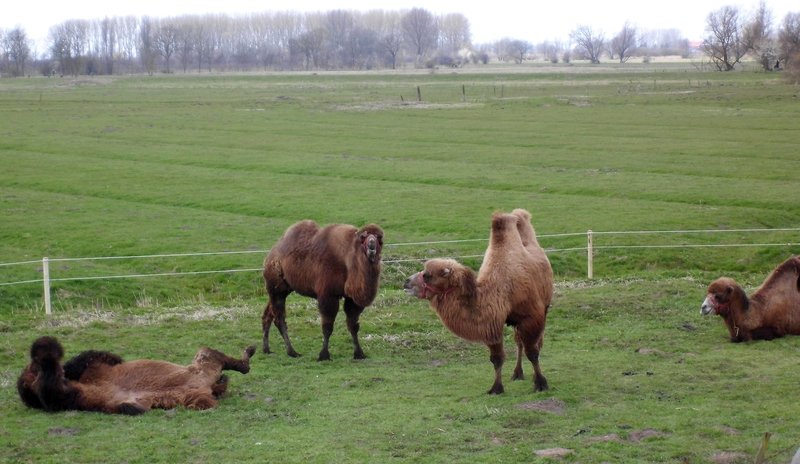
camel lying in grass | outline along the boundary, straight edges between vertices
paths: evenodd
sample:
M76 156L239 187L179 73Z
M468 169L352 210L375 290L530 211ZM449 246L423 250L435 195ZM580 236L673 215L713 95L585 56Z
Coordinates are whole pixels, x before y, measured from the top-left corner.
M30 350L31 360L19 377L17 387L21 399L27 406L51 412L70 410L92 411L133 415L143 413L153 408L170 409L180 405L194 409L207 409L216 407L218 398L227 390L228 377L220 374L222 370L233 370L246 374L250 370L249 360L256 350L252 346L247 348L240 359L234 359L218 351L208 348L199 349L191 365L182 366L164 361L152 360L123 361L119 356L108 352L96 351L86 351L73 358L62 366L63 348L56 338L44 336L34 341Z

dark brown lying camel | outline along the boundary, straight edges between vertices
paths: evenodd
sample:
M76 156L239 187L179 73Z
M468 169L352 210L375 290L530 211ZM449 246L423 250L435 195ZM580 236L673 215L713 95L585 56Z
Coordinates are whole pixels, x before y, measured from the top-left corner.
M17 387L21 400L29 407L52 412L67 410L80 410L133 415L140 414L154 408L170 409L180 405L193 409L207 409L216 407L218 398L227 390L228 377L220 374L222 370L234 370L245 374L249 372L249 361L255 351L254 347L248 347L240 359L234 359L218 351L208 348L199 349L191 365L183 366L159 360L137 360L124 362L119 356L108 352L85 351L61 366L64 350L56 338L44 336L38 339L32 344L30 352L31 360L19 377Z
M749 298L743 289L732 278L722 277L709 284L706 298L701 307L701 315L717 314L722 317L728 329L731 341L737 342L761 339L768 340L786 335L800 335L800 257L793 256L774 269L764 282Z

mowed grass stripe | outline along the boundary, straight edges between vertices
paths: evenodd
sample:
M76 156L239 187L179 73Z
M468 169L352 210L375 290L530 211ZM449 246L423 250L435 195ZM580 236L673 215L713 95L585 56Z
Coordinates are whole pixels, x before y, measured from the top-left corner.
M306 163L293 158L294 168L271 169L267 166L245 171L214 167L133 161L121 159L103 160L73 155L29 156L19 157L11 166L12 185L25 185L65 193L75 193L169 204L260 214L252 205L242 205L243 192L255 190L266 184L270 186L270 199L280 202L297 197L292 186L300 182L310 188L306 195L324 191L335 194L343 179L370 183L376 191L414 189L422 183L435 189L442 186L457 187L483 192L495 190L583 195L593 197L644 199L679 203L740 206L793 211L800 206L800 191L794 190L792 181L766 181L746 178L727 183L699 181L696 175L688 176L608 170L570 170L559 168L539 169L534 166L502 165L500 169L490 169L490 163L483 169L471 162L408 162L357 157L346 155L306 158ZM47 170L62 174L49 181L50 188L38 183L28 184L24 180L38 178ZM775 189L792 193L775 198ZM136 192L136 185L148 185L144 191ZM253 194L243 196L251 201L257 198ZM741 199L742 188L750 194ZM171 191L180 188L179 195Z

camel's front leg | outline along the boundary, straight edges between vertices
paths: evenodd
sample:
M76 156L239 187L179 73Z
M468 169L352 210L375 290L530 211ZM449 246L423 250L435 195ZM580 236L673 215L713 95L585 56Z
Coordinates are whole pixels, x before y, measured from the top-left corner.
M363 312L364 308L358 305L352 300L352 299L345 297L344 308L347 319L347 326L352 338L354 349L354 353L353 358L357 360L366 358L365 354L364 354L358 338L358 333L360 328L359 319L361 313Z
M329 340L334 328L334 324L339 308L339 299L336 297L331 297L319 296L318 301L319 310L321 317L321 322L323 338L323 344L318 357L318 361L323 361L330 360L329 345Z
M495 370L495 378L494 383L490 390L486 393L491 394L500 394L504 392L504 388L502 384L501 373L505 355L502 341L498 343L488 345L490 352L490 358Z

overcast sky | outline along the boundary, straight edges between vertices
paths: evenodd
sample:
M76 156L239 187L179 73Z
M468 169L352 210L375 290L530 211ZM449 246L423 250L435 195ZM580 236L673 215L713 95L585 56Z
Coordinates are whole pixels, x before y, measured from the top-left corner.
M736 6L748 14L757 8L758 0L672 0L653 2L645 0L586 1L556 0L547 1L505 0L484 1L468 0L428 0L424 2L401 0L281 0L259 1L235 0L216 1L206 0L138 0L134 2L106 0L74 0L42 3L29 0L8 0L0 11L0 28L9 29L18 26L23 27L31 39L44 43L50 27L69 19L90 19L131 15L138 16L166 17L186 14L223 13L234 15L263 11L328 11L334 9L367 11L371 9L392 10L407 10L419 6L435 14L462 13L470 21L473 43L493 42L506 37L537 43L547 40L564 40L577 25L587 25L610 36L619 31L626 20L641 29L660 29L677 28L689 40L701 40L704 36L705 19L708 14L726 5ZM772 10L775 26L779 25L786 13L800 11L800 0L766 0L767 7Z

